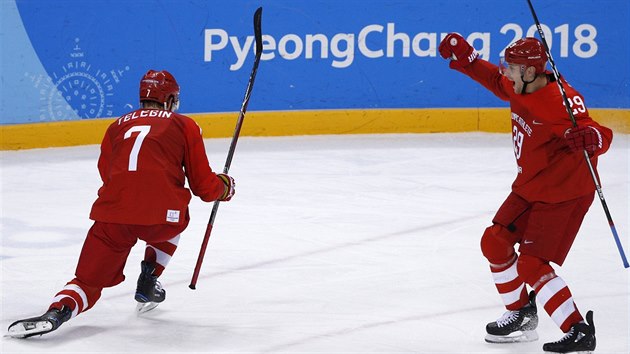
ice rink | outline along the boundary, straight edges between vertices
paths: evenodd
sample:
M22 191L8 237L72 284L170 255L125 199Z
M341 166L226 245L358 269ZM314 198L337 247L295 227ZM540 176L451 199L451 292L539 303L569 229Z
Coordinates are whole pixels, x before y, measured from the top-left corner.
M237 194L231 202L221 204L196 290L188 288L212 205L193 199L190 226L182 235L177 252L161 278L168 299L155 310L140 317L135 315L133 295L145 244L137 243L125 267L126 281L116 287L105 290L95 308L76 317L51 334L26 340L1 338L1 353L527 353L542 353L542 343L561 339L562 333L541 308L538 342L496 345L484 343L485 325L505 312L478 244L480 237L510 189L516 170L509 134L467 133L453 134L352 135L240 139L230 172L237 180ZM78 147L1 152L1 324L3 334L13 320L43 314L53 296L72 278L84 237L92 222L87 218L101 181L96 168L98 145ZM630 353L630 269L624 269L600 202L596 198L563 268L557 271L569 285L582 314L592 308L597 332L598 353ZM600 159L600 172L605 196L627 254L630 250L629 206L630 136L617 134L610 151ZM222 171L230 139L205 140L213 170Z

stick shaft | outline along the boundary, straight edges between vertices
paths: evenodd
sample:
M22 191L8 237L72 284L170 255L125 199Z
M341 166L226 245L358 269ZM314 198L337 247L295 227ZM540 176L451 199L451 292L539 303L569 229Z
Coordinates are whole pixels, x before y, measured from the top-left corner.
M233 136L224 167L223 173L227 174L230 168L244 119L251 95L262 52L262 38L261 25L262 7L259 7L254 14L254 33L256 45L256 53L253 66L243 100ZM219 201L215 201L213 207L202 243L189 288L195 290L197 282L209 239L211 234L220 203Z
M557 84L564 101L565 107L575 128L577 124L563 85L560 79L560 75L554 61L539 20L533 7L531 0L527 0L528 4L547 55ZM583 153L592 178L596 188L597 193L605 213L625 269L626 268L630 267L617 232L598 179L587 152L584 149Z

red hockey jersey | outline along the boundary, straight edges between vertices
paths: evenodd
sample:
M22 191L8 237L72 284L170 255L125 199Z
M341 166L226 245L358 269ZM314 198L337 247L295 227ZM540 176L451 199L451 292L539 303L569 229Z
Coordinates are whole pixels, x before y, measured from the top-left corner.
M103 184L98 193L98 197L92 207L90 219L103 222L139 225L180 224L185 221L191 196L190 190L203 200L209 202L218 199L224 192L224 184L210 168L206 154L201 129L191 118L173 112L156 109L140 109L120 117L109 126L102 141L98 167ZM186 177L191 190L185 187Z
M594 192L595 186L583 154L572 152L567 145L564 136L565 131L573 126L556 82L550 82L544 87L532 93L523 95L514 93L513 83L500 73L497 66L480 59L463 69L454 68L469 76L495 94L498 98L510 102L513 145L517 166L517 176L512 185L512 191L530 202L556 203L573 199ZM590 117L583 96L561 78L568 99L574 116L579 126L591 126L596 128L601 138L601 149L597 151L598 155L605 153L609 147L612 140L612 131L600 125ZM592 167L597 167L597 155L591 158Z

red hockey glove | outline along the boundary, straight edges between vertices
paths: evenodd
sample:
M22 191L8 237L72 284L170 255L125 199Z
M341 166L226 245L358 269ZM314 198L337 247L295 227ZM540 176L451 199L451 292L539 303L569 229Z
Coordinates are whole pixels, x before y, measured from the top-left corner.
M462 68L468 66L478 58L478 54L475 50L462 36L457 33L450 33L440 42L438 49L441 56L445 59L452 59L451 67L458 67Z
M602 148L602 137L599 131L595 128L591 126L584 126L580 127L576 127L567 129L564 135L570 149L575 152L580 152L585 149L590 157L594 156L597 151Z
M233 178L231 176L224 174L220 173L222 174L217 174L217 177L223 182L225 186L225 190L223 194L218 200L223 201L228 201L234 196L235 192L235 182Z

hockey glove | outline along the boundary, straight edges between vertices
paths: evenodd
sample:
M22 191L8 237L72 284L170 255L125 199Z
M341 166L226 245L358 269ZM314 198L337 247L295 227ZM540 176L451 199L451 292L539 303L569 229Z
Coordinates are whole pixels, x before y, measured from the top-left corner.
M472 46L458 33L450 33L440 42L438 49L441 56L445 59L452 59L450 66L453 68L462 68L468 66L478 58L478 54Z
M224 183L225 187L225 188L223 195L217 200L224 201L228 201L234 196L235 192L235 182L233 178L231 176L224 174L220 173L222 174L217 174L217 177Z
M585 149L590 157L594 156L598 150L602 149L602 137L599 131L595 127L589 126L578 127L566 129L564 136L570 149L574 152L580 152Z

